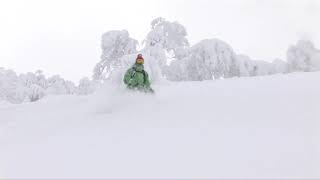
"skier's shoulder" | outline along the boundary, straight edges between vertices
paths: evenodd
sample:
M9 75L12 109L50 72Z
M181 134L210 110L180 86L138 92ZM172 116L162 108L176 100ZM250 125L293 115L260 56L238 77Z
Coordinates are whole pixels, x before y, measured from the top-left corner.
M143 70L143 74L147 77L148 77L148 72L145 70Z
M128 72L132 73L137 72L136 66L134 65L130 67L127 71Z
M133 70L131 66L129 69L128 68L125 74L128 75L132 74Z

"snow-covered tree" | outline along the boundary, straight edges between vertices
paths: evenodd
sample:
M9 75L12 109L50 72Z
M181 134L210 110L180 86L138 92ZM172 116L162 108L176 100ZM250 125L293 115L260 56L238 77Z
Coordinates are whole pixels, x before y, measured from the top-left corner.
M67 81L69 80L65 81L65 86L67 94L76 94L77 92L77 86L71 81Z
M78 94L81 95L88 95L94 93L94 92L96 89L97 84L95 83L96 82L91 80L87 77L83 78L82 78L79 83L78 90Z
M28 90L28 97L31 103L32 102L37 101L44 97L45 95L46 94L44 89L40 86L36 84L32 84Z
M24 87L20 82L19 77L14 71L10 70L1 69L0 76L0 95L2 99L6 100L12 103L20 103L24 101L26 96L27 96L27 88Z
M19 76L19 80L22 85L29 88L31 85L35 84L45 89L48 87L48 83L46 78L43 74L41 70L37 70L35 73L29 72L24 74L20 74Z
M21 83L26 87L29 87L34 84L37 84L37 78L35 74L30 72L29 72L25 74L22 74L19 76L20 82Z
M119 61L122 56L134 53L138 52L137 51L137 47L138 41L130 37L128 31L124 30L120 31L110 31L102 35L102 46L101 44L102 51L101 62L97 63L94 69L93 77L95 80L99 80L107 78L114 69L118 68L121 62Z
M67 89L65 80L58 75L57 75L50 77L48 80L48 88L46 89L46 93L48 94L57 95L68 94L69 90Z
M254 69L252 62L252 61L249 56L241 54L239 55L236 56L236 57L239 64L239 72L241 77L244 77L253 76L253 67Z
M275 59L272 63L272 74L285 73L289 72L288 71L288 64L284 61L280 59Z
M251 64L253 68L250 72L251 76L261 76L270 75L275 73L273 69L273 65L270 63L265 61L259 60L253 60L252 59Z
M175 60L168 66L164 69L164 73L167 80L176 81L185 81L189 80L188 65L190 59L186 57L186 58L179 60Z
M84 79L81 81L79 86L76 86L73 82L65 80L58 75L56 75L47 79L40 70L39 70L34 73L30 72L18 75L18 74L11 70L7 70L3 68L0 68L0 100L4 100L13 103L32 102L37 101L47 95L52 95L79 94L86 95L94 92L98 86L98 82Z
M188 56L180 60L175 60L170 66L167 71L167 78L171 80L183 80L181 79L196 81L216 79L223 78L227 78L236 76L240 76L240 65L233 50L229 45L222 41L215 39L208 39L200 42L190 48L188 52ZM180 78L178 74L182 74Z
M172 51L171 50L175 51L181 48L189 47L189 43L186 37L187 36L187 32L184 26L180 24L177 22L171 22L167 21L163 18L160 17L153 20L151 23L152 30L149 32L145 41L146 45L146 47L150 47L159 46L164 49L168 51Z
M35 83L44 89L47 89L48 88L48 84L47 79L41 70L37 70L35 74L37 78L37 83Z
M311 71L320 70L320 50L316 49L311 41L301 40L294 46L292 46L288 49L287 54L287 59L289 66L289 70L290 72L299 71Z
M189 43L186 37L187 33L185 27L177 22L171 22L167 21L162 17L154 19L151 23L151 30L148 34L144 42L146 46L144 50L144 53L154 58L162 69L168 64L168 58L175 59L180 59L186 56L186 50L189 46Z

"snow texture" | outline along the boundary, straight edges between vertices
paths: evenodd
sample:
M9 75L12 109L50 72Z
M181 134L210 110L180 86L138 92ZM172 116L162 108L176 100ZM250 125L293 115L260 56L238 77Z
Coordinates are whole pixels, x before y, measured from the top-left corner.
M54 179L58 178L69 179L95 179L99 178L140 179L146 178L159 179L167 178L174 179L202 179L206 178L233 179L305 179L320 179L320 95L320 72L312 72L244 78L233 78L221 81L187 82L169 82L154 87L157 93L150 95L128 92L122 87L108 84L91 96L48 96L36 102L15 105L1 102L0 107L0 179Z

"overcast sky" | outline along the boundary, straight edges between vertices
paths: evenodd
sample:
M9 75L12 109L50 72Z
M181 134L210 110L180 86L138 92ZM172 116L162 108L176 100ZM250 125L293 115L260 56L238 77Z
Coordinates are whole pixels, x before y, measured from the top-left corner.
M246 54L254 59L271 61L276 58L285 59L286 51L289 45L295 44L298 39L311 39L320 49L320 0L181 0L57 0L0 0L0 67L10 68L20 73L41 69L49 75L59 74L68 79L77 81L84 76L90 76L94 66L100 59L100 38L103 33L110 30L127 29L132 37L142 41L150 29L150 22L157 17L163 17L171 21L178 21L187 28L189 41L193 44L205 38L218 38L230 44L237 53Z

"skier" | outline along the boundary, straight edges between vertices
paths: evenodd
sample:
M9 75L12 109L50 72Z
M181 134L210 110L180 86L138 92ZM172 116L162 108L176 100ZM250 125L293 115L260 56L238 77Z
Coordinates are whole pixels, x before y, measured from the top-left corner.
M154 93L153 88L152 90L151 85L148 74L144 69L144 59L142 55L143 54L138 54L135 64L129 69L127 71L125 74L124 78L124 82L127 86L128 89L141 91L142 92L150 93Z

